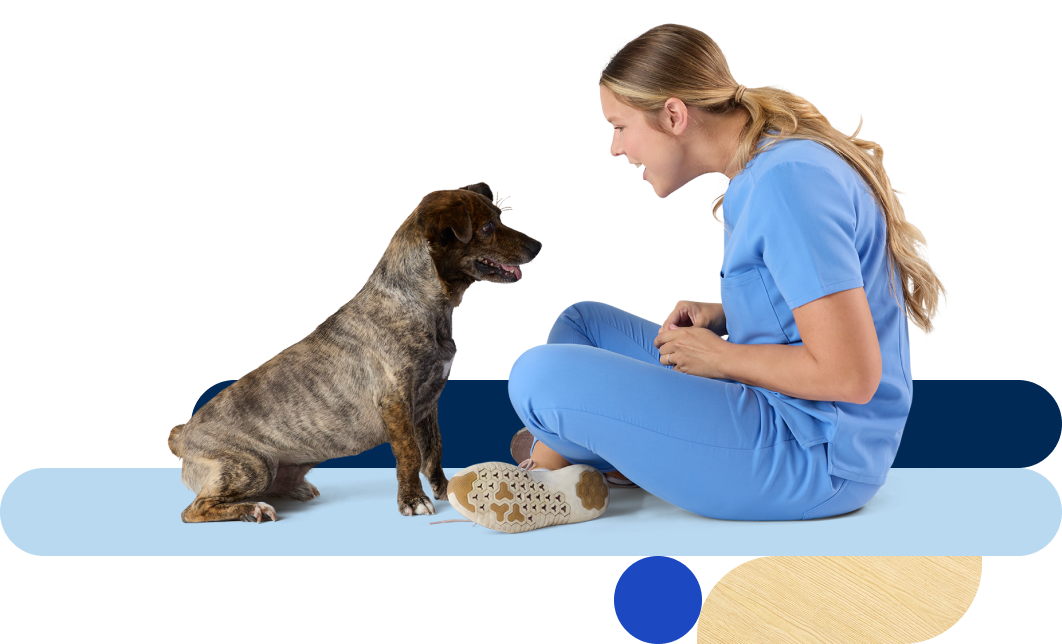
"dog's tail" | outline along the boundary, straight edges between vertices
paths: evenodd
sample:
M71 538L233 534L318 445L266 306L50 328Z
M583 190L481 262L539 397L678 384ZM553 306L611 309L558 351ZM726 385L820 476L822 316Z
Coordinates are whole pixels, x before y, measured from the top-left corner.
M184 424L175 427L170 431L168 442L169 448L174 455L179 457L183 457L181 452L179 438L185 426Z

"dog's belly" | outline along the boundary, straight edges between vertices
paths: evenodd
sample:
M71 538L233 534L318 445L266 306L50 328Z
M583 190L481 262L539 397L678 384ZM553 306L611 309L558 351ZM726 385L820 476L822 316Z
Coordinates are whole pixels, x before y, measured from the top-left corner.
M377 414L360 414L356 416L339 416L331 418L312 417L308 418L299 418L276 433L284 438L277 452L281 464L293 464L317 462L329 459L355 455L388 441L385 425Z

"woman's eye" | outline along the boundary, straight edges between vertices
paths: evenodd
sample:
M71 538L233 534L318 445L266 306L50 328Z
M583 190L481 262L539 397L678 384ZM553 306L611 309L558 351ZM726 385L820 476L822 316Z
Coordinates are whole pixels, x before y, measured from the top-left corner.
M482 232L487 233L489 233L494 227L494 223L492 222L486 225L482 228Z

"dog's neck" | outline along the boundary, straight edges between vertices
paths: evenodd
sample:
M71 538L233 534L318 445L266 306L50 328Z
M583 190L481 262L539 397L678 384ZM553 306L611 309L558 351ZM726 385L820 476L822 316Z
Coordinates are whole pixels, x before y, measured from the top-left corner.
M378 287L389 291L394 298L402 300L411 310L422 309L427 313L451 318L453 308L460 304L464 292L473 280L462 281L450 279L441 274L427 239L408 220L395 234L372 275L372 280Z

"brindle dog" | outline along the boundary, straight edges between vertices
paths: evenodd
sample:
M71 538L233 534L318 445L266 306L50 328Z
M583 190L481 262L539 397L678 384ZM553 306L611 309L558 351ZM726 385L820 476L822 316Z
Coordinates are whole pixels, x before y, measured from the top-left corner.
M437 501L446 498L448 482L441 468L441 441L436 403L447 380L456 349L452 334L452 313L473 281L515 282L522 277L518 266L534 259L542 244L502 224L489 186L481 183L458 189L429 193L399 228L362 291L309 335L219 393L185 424L174 427L169 436L170 450L183 459L182 482L198 496L180 515L185 522L277 519L274 508L255 497L276 496L308 501L320 494L303 476L322 460L356 454L389 441L397 462L398 508L403 515L435 514L433 503L423 492L417 471L425 473Z

